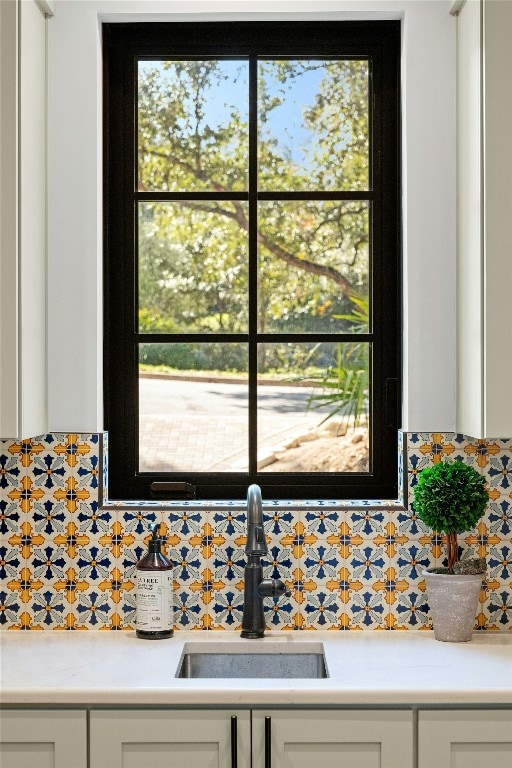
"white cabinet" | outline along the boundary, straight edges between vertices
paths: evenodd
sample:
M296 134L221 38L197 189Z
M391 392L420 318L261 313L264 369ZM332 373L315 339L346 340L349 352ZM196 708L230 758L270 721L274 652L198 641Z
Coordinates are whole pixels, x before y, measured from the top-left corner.
M150 765L154 768L183 768L189 765L195 768L259 768L309 768L313 765L325 768L410 768L413 764L413 716L411 711L292 710L252 711L197 710L181 711L145 711L126 712L102 711L91 712L91 768L138 768L142 765ZM236 717L236 737L234 729L232 717ZM232 748L236 742L235 756Z
M510 126L512 122L512 49L510 42L512 27L512 3L501 0L467 0L459 12L457 23L457 167L458 189L457 211L458 253L458 394L457 431L475 438L506 437L512 434L512 409L510 405L510 382L512 378L511 315L512 299L512 241L510 234L512 215L512 145L510 141Z
M46 18L43 11L47 6L34 0L0 0L0 226L0 438L27 438L42 434L47 430L46 409L46 250L47 238L46 205L47 116L46 110Z
M239 768L250 768L250 711L202 710L189 710L167 711L146 709L142 711L92 711L90 725L90 768L138 768L149 766L153 768L231 768L235 765Z
M423 711L419 713L418 736L419 759L418 768L497 768L512 768L512 710L438 710L436 711Z
M410 768L413 764L413 716L411 711L364 710L360 711L346 710L315 710L306 711L296 710L253 711L252 768L312 768Z
M92 710L89 714L89 745L87 741L87 712L80 710L3 710L0 714L0 765L4 768L206 768L338 768L482 768L512 768L512 711L511 707L497 710L420 710L417 715L418 725L417 754L415 740L415 714L413 710L381 708L355 710L314 708L310 710L281 709L271 710L199 709Z
M0 714L0 765L4 768L87 768L87 741L86 712L70 710L3 710Z

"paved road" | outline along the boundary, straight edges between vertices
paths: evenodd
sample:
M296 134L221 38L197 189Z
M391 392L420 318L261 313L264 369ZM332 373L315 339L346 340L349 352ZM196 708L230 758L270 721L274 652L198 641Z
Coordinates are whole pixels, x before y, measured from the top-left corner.
M194 471L223 470L246 471L247 419L247 388L244 384L140 378L140 409L141 471L160 470ZM258 456L262 456L289 436L304 432L315 426L322 418L317 411L306 412L310 390L302 387L276 386L265 386L260 389L258 404L259 428Z

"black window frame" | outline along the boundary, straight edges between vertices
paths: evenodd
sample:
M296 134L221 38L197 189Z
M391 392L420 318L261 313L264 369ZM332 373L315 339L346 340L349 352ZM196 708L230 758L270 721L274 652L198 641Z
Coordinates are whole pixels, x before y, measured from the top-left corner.
M108 434L108 495L109 499L143 500L155 498L153 483L193 483L197 500L242 499L250 482L259 483L266 499L395 499L398 494L398 464L397 433L399 428L401 393L401 292L400 21L357 22L249 21L245 22L103 23L104 91L104 426ZM200 57L249 58L250 62L262 57L350 57L370 60L371 174L368 192L318 193L320 199L371 200L373 227L370 292L372 326L360 339L371 342L370 389L370 440L372 465L370 473L217 473L138 473L138 352L136 239L137 225L135 210L138 199L166 200L166 193L136 191L137 60L145 58L181 58ZM187 492L163 490L160 497L172 500L186 498ZM166 334L143 334L144 342L166 342ZM251 207L269 196L257 192L246 195ZM351 340L348 334L329 334L328 341ZM301 193L282 194L279 199L299 199ZM250 397L255 396L255 382L249 381ZM224 333L222 341L235 340ZM315 193L302 193L309 200Z

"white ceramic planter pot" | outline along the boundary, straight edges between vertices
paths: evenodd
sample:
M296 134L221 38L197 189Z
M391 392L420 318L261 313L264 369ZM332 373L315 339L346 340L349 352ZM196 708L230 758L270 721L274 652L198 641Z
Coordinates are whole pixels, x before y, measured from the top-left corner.
M466 642L471 640L477 611L479 593L485 574L458 575L452 574L440 574L423 571L427 586L427 597L431 612L435 636L436 640L451 642Z

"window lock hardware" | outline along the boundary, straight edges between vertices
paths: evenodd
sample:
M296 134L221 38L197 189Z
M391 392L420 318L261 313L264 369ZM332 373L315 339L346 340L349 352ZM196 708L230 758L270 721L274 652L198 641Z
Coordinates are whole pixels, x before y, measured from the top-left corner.
M150 488L151 496L161 498L164 496L174 499L196 499L196 487L190 483L184 482L161 482L155 482L151 483Z

